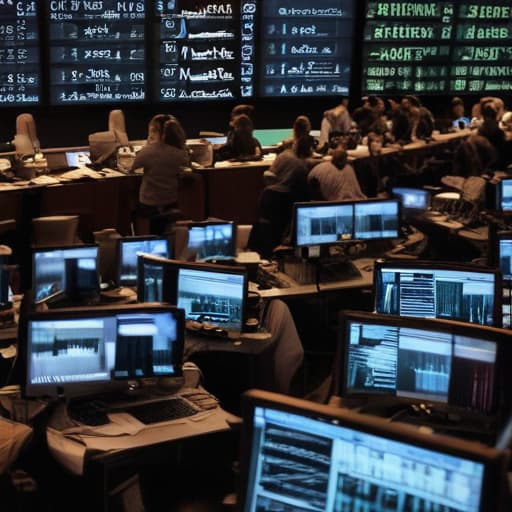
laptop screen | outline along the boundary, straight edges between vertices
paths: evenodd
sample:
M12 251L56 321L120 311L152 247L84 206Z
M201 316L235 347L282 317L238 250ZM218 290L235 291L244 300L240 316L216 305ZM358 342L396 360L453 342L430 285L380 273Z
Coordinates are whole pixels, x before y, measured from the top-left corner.
M244 420L242 431L240 510L247 512L282 510L307 511L406 511L425 510L480 512L496 509L503 478L500 473L507 456L491 448L484 449L476 444L439 436L427 436L408 426L392 424L379 418L369 418L353 412L260 391L252 391L244 396Z
M377 260L374 270L375 304L376 312L395 315L450 319L486 325L501 326L501 320L499 291L501 282L498 270L481 266L448 262L423 261L403 262Z
M35 303L40 302L60 295L75 299L82 297L91 297L99 294L98 249L96 245L55 247L38 249L33 251L32 286Z
M344 364L338 376L341 380L338 391L343 396L364 395L370 397L392 396L421 401L433 401L485 413L495 410L497 403L497 366L500 340L511 342L502 336L504 332L481 327L435 320L395 318L370 313L366 315L348 312L343 315L342 328L340 335L340 350Z
M247 292L247 276L244 271L229 272L212 268L196 268L180 267L178 271L177 294L177 305L185 310L186 319L215 324L229 331L240 332L243 325Z
M66 394L78 395L120 379L137 379L180 376L183 353L183 313L171 306L138 305L133 307L121 306L112 309L98 308L93 310L77 309L55 310L51 313L35 314L27 319L26 334L27 339L26 390L27 396Z
M160 256L165 258L169 258L169 246L167 238L147 237L123 237L118 240L118 271L117 284L120 286L136 286L137 282L137 257L139 253L143 253Z

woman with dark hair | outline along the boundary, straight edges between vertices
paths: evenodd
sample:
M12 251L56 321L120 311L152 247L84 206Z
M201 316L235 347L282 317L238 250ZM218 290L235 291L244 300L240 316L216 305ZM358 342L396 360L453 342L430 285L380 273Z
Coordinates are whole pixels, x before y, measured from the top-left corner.
M241 114L236 116L231 120L230 125L232 129L228 136L226 143L219 148L215 153L215 159L218 161L231 159L242 160L259 160L262 156L262 150L260 142L253 136L253 123L249 116L245 114Z
M315 142L314 137L310 135L311 127L312 129L310 120L307 116L303 115L299 115L294 121L292 129L293 135L291 138L285 139L278 145L277 151L280 152L293 147L297 142L300 139L308 140L311 148L311 154L315 146Z
M143 168L142 180L139 192L139 203L136 209L136 220L145 219L149 224L149 232L153 234L162 234L168 227L170 212L176 211L178 203L178 177L181 170L190 164L189 155L185 145L186 137L184 130L178 120L172 116L166 115L157 115L150 121L148 143L137 153L132 169ZM147 231L147 227L141 231Z

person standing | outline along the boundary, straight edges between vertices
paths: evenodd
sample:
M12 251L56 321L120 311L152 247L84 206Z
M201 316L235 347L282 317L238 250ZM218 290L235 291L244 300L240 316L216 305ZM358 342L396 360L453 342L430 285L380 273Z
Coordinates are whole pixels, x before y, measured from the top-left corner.
M139 202L136 208L136 219L147 225L139 231L148 231L152 234L163 234L169 227L169 214L178 209L178 178L181 171L190 164L189 154L186 148L186 135L179 121L172 116L161 114L153 117L149 124L149 130L152 142L146 145L137 153L133 165L133 169L143 168L143 172L139 195Z

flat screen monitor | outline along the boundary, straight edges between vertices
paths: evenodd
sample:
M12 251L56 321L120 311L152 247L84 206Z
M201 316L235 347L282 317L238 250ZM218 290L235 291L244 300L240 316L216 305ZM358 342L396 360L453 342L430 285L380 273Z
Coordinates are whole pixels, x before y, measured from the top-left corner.
M188 239L187 246L181 258L188 261L208 261L231 260L236 257L236 225L232 222L202 222L198 223L191 223L188 227Z
M138 301L157 300L168 302L184 309L186 319L198 322L217 325L231 332L241 332L245 319L248 282L247 273L245 268L202 263L191 263L153 257L142 254L139 258Z
M117 252L118 256L118 267L117 284L120 286L136 286L137 282L137 258L138 254L143 253L155 255L167 258L170 256L168 238L152 236L142 236L140 237L122 237L118 239L118 248Z
M2 29L0 40L0 61L2 65L2 72L0 76L0 107L26 107L38 105L41 99L42 86L41 81L42 74L40 62L40 18L42 14L41 2L27 1L3 1L0 5L0 25ZM42 42L41 48L45 47Z
M32 286L35 303L66 298L77 301L91 299L99 296L100 282L98 267L98 245L77 245L47 248L38 248L33 251L32 266Z
M402 212L403 215L418 214L427 210L430 205L430 194L428 190L421 189L402 187L394 187L392 190L392 194L399 199L400 199Z
M354 238L363 240L396 238L400 236L400 204L398 200L395 199L391 200L386 200L364 201L354 203Z
M512 178L504 178L497 184L496 189L497 198L496 203L496 209L503 212L512 212Z
M512 231L502 231L497 233L496 237L497 245L497 259L499 268L501 272L503 281L509 283L512 281Z
M480 512L499 509L500 499L503 495L505 466L508 462L506 453L474 443L438 435L428 435L408 425L399 425L344 409L332 407L286 396L253 390L243 396L243 418L240 463L240 510L247 512L283 510L314 511L405 511L425 510Z
M512 341L512 333L489 327L445 320L412 318L347 311L340 314L339 348L338 355L340 363L336 375L335 394L344 397L362 397L379 400L386 395L410 402L436 402L464 410L487 414L496 413L505 396L501 378Z
M293 133L292 129L288 128L282 128L280 129L255 129L253 132L253 136L258 139L258 140L263 147L275 147L281 142L286 139L290 139L293 137Z
M396 261L376 260L374 268L375 309L377 313L433 318L449 319L485 325L501 326L500 302L501 276L497 269L475 265L459 263L428 261Z
M65 156L67 165L71 167L85 167L91 164L90 155L90 151L66 151Z
M298 247L305 247L315 245L325 245L339 243L345 241L352 240L354 232L354 222L353 203L331 202L308 202L306 203L295 203L293 216L295 245Z
M24 321L23 327L26 339L26 396L33 396L74 396L112 388L127 389L129 380L182 377L184 337L184 327L183 312L173 306L154 304L129 305L89 308L68 308L42 313L29 314Z

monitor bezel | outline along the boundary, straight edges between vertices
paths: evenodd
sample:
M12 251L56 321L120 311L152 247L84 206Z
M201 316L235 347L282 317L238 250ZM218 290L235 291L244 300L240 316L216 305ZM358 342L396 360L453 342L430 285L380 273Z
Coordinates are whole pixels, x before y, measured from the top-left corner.
M197 227L204 228L202 227L229 225L231 226L232 233L230 245L230 251L233 256L229 256L215 260L213 259L207 261L220 261L233 260L236 258L237 236L237 223L233 221L211 220L204 221L187 223L187 242L181 255L176 255L176 257L184 260L185 261L194 261L187 258L188 250L189 252L190 230L193 228ZM194 260L197 262L208 262L204 260Z
M141 242L155 240L165 241L167 244L167 257L171 256L171 250L169 240L167 237L154 235L143 235L141 236L125 236L121 237L116 240L116 283L118 286L129 287L136 287L137 283L137 279L133 280L126 280L121 283L121 276L123 252L122 249L123 242Z
M82 307L53 309L45 312L28 312L20 321L20 340L22 340L23 380L24 384L23 395L28 398L47 396L55 398L62 396L66 398L91 394L96 392L122 390L129 390L129 383L138 380L131 378L110 378L106 380L77 383L67 383L59 386L54 384L33 384L29 382L30 376L30 356L31 352L28 341L29 323L33 321L69 320L93 318L97 318L112 315L142 313L146 314L157 313L170 313L176 319L177 325L176 349L174 353L176 372L171 375L163 376L147 377L151 380L161 378L181 378L183 374L182 363L183 363L185 338L184 333L185 326L184 311L170 304L158 303L146 303L142 304L124 304L99 306L94 308Z
M96 289L91 291L91 295L87 294L82 296L85 298L91 296L100 297L101 282L99 258L100 252L99 244L95 243L88 244L76 244L56 245L32 247L31 264L31 287L34 293L34 304L42 304L57 299L59 296L64 298L68 297L66 290L61 290L40 300L36 300L35 293L36 275L35 277L36 263L36 255L39 253L63 250L61 251L72 250L76 250L92 248L96 248L96 272L98 285Z
M512 283L512 278L508 279L504 277L503 272L501 272L501 248L500 248L502 240L510 240L512 244L512 230L498 230L495 235L495 244L496 244L494 253L491 252L491 260L493 253L495 257L495 261L490 261L489 263L493 264L500 270L503 283Z
M498 415L506 400L504 396L500 396L500 391L510 388L510 383L504 382L506 375L506 362L512 354L512 331L499 328L452 320L412 317L406 317L368 312L348 310L344 310L339 312L339 323L338 340L334 366L335 370L333 382L333 394L344 399L355 399L365 402L370 402L390 399L394 402L407 404L422 403L426 401L449 407L455 405L448 402L452 382L450 378L447 398L447 402L436 402L433 398L424 399L398 396L393 393L353 391L347 388L346 383L343 376L347 375L349 359L349 346L348 341L350 333L349 326L351 322L361 322L366 324L381 325L439 332L450 333L460 336L475 337L482 340L494 342L496 346L495 376L493 392L493 402L489 414ZM509 409L509 403L505 409Z
M262 407L298 415L392 440L457 457L463 457L484 465L484 475L479 510L500 510L506 484L504 477L508 463L508 453L481 444L442 435L433 435L429 432L401 423L391 423L380 418L356 413L347 409L339 408L261 390L249 390L242 395L242 419L240 449L240 477L238 483L238 510L249 511L247 501L249 496L248 487L251 483L252 455L255 431L253 418L256 407Z
M455 262L431 260L405 260L377 259L374 264L373 279L373 285L374 309L375 313L380 313L377 308L379 286L381 282L379 276L382 269L395 267L407 270L417 269L422 270L438 270L468 272L493 274L494 278L493 326L498 328L502 326L502 313L501 308L502 298L500 293L502 288L501 272L496 267L485 266L468 262ZM463 323L465 322L459 319L454 319ZM472 324L468 322L471 325L483 325L481 324ZM415 318L409 316L406 318Z

